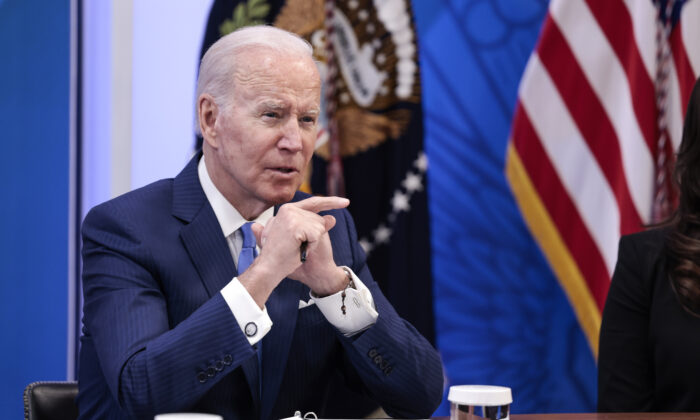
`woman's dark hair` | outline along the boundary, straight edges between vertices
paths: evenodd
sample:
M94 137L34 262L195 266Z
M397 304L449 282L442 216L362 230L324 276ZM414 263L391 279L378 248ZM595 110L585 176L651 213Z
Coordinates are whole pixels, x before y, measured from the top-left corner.
M686 113L681 144L678 152L674 174L679 191L679 205L671 221L671 231L667 239L666 248L669 262L668 271L669 279L682 307L687 311L696 316L700 316L700 78L695 84L691 95Z

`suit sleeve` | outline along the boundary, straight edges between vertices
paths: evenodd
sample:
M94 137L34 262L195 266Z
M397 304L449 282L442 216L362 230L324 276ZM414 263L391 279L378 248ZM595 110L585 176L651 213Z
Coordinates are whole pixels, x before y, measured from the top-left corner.
M366 393L374 399L391 417L408 418L428 418L435 411L441 401L443 389L443 377L442 364L438 353L426 339L408 322L401 319L373 279L367 266L364 252L357 241L357 236L353 221L347 211L343 211L344 227L347 231L352 258L351 268L371 292L379 315L375 324L360 334L348 338L339 333L339 338L345 350L347 359L354 369Z
M649 411L652 409L654 388L649 339L649 319L652 270L651 265L640 250L639 236L626 236L621 239L619 248L618 259L604 309L600 336L598 370L598 412L626 412Z
M152 418L155 413L179 411L190 406L200 399L217 381L254 354L254 350L245 338L221 294L217 293L173 328L168 315L165 296L154 273L152 256L135 230L129 226L130 217L120 207L103 205L92 210L85 219L83 226L83 265L84 319L86 334L91 334L102 371L113 396L130 416L140 418Z

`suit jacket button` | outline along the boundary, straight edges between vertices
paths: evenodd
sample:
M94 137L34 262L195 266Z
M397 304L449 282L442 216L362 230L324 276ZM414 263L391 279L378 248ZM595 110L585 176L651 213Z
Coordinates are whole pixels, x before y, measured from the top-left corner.
M214 367L217 372L221 372L223 370L224 366L224 365L223 361L219 360L217 360L214 365Z
M370 358L374 358L378 353L376 349L374 348L373 348L369 350L368 355Z
M206 373L209 378L215 377L216 371L213 366L212 368L211 366L207 368Z
M200 383L204 383L207 381L207 377L206 373L202 371L198 373L197 378Z
M227 366L230 366L232 363L232 356L229 354L228 354L224 356L223 360L223 364Z

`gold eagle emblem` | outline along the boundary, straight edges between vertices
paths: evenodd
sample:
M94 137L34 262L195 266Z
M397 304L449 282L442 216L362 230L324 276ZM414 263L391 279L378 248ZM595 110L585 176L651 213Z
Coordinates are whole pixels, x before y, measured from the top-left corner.
M335 120L337 124L341 156L351 156L376 146L387 140L400 138L411 120L411 110L398 108L406 102L420 103L420 78L418 69L416 40L409 2L405 0L377 3L370 0L351 0L335 2L333 17L335 63L328 63L326 49L324 0L286 0L273 25L298 34L308 40L314 48L315 58L326 68L333 65L339 68L333 100L336 105ZM325 158L329 156L328 143L315 150L317 154Z

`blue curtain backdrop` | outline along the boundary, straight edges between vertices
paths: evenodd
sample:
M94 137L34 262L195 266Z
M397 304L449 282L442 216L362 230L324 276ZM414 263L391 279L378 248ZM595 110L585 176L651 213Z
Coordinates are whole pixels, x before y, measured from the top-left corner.
M548 4L543 0L415 0L414 4L419 36L426 135L425 144L429 159L429 207L431 218L437 344L442 354L449 384L490 384L511 386L514 396L513 413L595 411L596 367L591 352L564 294L526 228L512 197L504 175L505 152L520 79L528 58L536 43ZM444 402L438 413L448 414Z
M2 203L0 210L0 326L0 419L18 419L23 417L22 392L27 383L38 380L66 380L68 257L69 85L69 1L13 0L0 0L0 121L2 145L0 172Z

